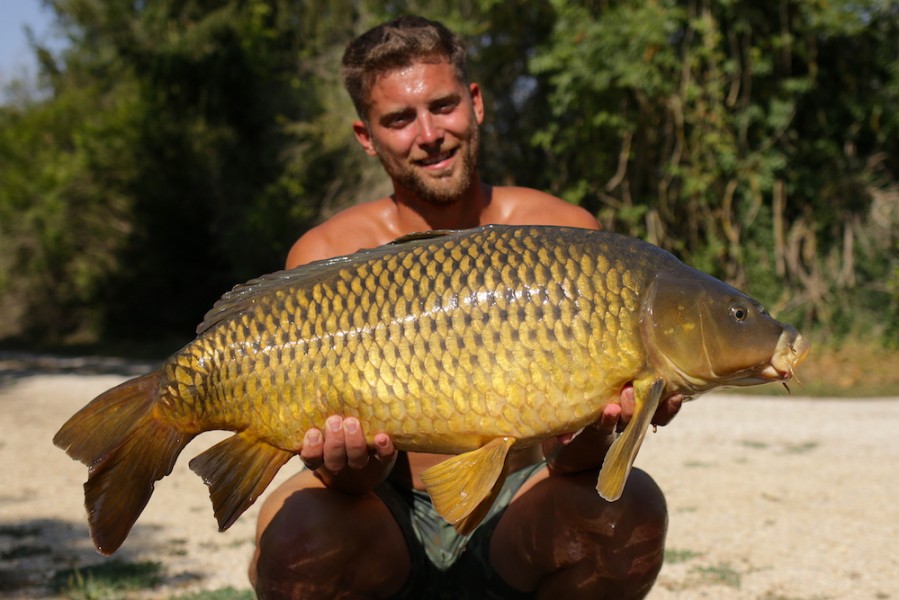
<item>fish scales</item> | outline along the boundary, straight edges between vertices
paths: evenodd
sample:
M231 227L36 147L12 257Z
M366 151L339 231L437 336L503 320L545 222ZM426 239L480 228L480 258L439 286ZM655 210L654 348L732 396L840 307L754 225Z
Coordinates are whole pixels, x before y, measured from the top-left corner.
M283 445L295 444L297 433L321 424L329 414L358 415L370 432L391 431L398 439L419 433L423 425L436 435L478 431L483 439L510 432L525 443L545 429L547 416L564 427L598 410L597 398L618 392L590 384L590 380L599 381L604 362L591 359L600 355L617 364L627 357L607 350L640 346L637 337L609 340L588 333L606 331L600 317L617 302L623 290L618 285L592 290L594 263L582 259L581 243L571 242L548 249L521 230L512 237L494 229L445 245L440 239L418 242L401 254L374 256L360 264L341 265L312 285L286 293L282 290L255 299L252 320L230 319L208 332L219 340L212 347L232 349L213 358L230 365L239 354L257 366L235 375L222 368L212 372L228 377L208 382L213 391L198 395L216 399L220 405L211 410L233 427L254 413L270 421L258 425ZM259 413L257 404L302 404L301 419L286 437L278 413ZM188 346L189 361L177 360L192 381L199 362L209 360L204 347ZM554 368L562 360L586 366L573 374ZM564 414L547 415L546 398L556 399L548 406L561 406ZM370 307L355 314L349 327L348 306ZM419 449L430 442L408 439L408 449ZM461 280L463 263L478 274ZM286 345L273 339L280 332L291 352L278 352ZM634 331L620 325L609 330L616 333ZM473 448L466 446L438 449L455 452ZM245 392L241 402L234 402L235 393ZM493 428L484 430L489 413ZM277 385L277 381L294 381L294 385ZM538 402L543 410L527 407Z
M748 385L789 378L810 347L794 328L774 321L755 300L684 264L665 251L636 239L598 231L555 227L488 226L472 230L415 234L381 247L265 276L232 289L211 309L197 331L197 339L169 358L160 369L105 392L71 418L53 441L92 469L85 487L92 536L98 549L107 555L119 547L150 496L154 482L167 474L185 443L204 430L223 429L237 432L192 460L191 467L206 480L220 528L227 528L263 491L280 467L301 448L305 430L322 427L330 414L358 417L371 444L375 432L387 432L400 450L459 454L420 474L438 512L464 534L476 525L489 507L491 490L502 484L508 451L579 429L597 420L606 404L617 401L624 386L634 385L635 415L606 454L596 490L606 499L617 500L656 407L665 393L698 394L722 385Z

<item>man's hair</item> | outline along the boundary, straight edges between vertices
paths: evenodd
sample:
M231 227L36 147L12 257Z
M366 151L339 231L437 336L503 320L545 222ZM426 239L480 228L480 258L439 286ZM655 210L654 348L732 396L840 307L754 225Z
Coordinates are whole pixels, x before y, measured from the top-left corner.
M353 40L346 48L341 65L341 74L343 82L361 119L367 121L371 90L377 77L393 70L409 66L416 62L447 62L452 65L460 81L467 85L466 49L462 39L440 23L417 16L404 16L375 27Z

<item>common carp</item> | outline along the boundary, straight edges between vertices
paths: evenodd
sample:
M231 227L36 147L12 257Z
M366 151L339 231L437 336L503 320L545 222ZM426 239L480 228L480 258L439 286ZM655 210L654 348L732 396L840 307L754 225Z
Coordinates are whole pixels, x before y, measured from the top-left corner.
M121 545L152 494L155 482L170 473L180 451L196 434L219 429L237 432L190 461L190 467L206 481L220 530L228 528L266 488L282 465L301 450L303 434L333 414L358 417L371 443L376 432L388 432L398 449L455 455L421 474L438 512L462 532L470 531L482 518L503 479L508 451L593 424L626 385L634 385L635 414L607 452L598 480L597 491L610 502L618 498L660 399L675 392L692 397L715 388L789 380L810 345L793 327L776 322L754 299L646 242L613 233L573 228L493 225L470 230L418 233L384 246L267 275L234 288L215 304L197 330L197 337L154 371L104 392L66 422L53 443L90 467L84 493L92 538L99 552L110 555Z

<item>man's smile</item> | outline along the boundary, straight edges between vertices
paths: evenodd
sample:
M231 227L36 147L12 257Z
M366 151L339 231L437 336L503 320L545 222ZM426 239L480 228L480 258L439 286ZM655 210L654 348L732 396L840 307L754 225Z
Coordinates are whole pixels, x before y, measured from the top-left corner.
M457 152L457 148L445 151L438 154L430 155L423 159L414 160L413 163L419 166L432 168L445 166L447 165L441 164L450 160Z

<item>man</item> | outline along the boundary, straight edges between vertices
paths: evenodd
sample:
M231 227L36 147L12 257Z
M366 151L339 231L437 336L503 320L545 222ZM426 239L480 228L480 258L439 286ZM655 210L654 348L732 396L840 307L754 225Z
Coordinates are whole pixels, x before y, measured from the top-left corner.
M526 597L639 599L649 591L662 564L667 512L662 493L646 473L634 469L621 499L611 504L601 499L595 489L598 467L620 421L626 421L633 409L633 391L626 387L597 423L572 440L571 434L513 455L509 479L483 524L469 537L460 537L432 511L418 474L446 456L398 453L386 433L376 434L373 449L366 446L358 419L336 415L328 419L323 431L312 429L305 434L301 457L308 468L275 490L261 508L250 577L261 598L505 598ZM598 228L596 220L585 210L533 189L488 186L478 175L478 128L485 115L480 87L468 81L463 43L441 24L409 16L379 26L356 39L347 47L342 66L343 79L361 119L352 125L358 141L367 154L378 157L393 183L394 195L349 208L302 236L289 251L286 268L383 244L405 234L427 230L468 228L492 223L543 224ZM680 398L669 398L656 413L656 423L666 424L680 408Z

